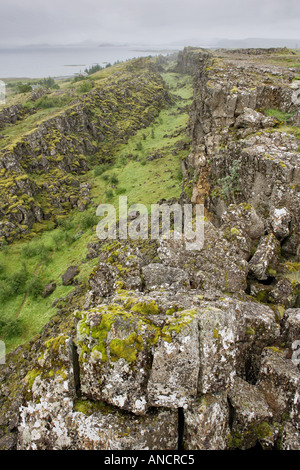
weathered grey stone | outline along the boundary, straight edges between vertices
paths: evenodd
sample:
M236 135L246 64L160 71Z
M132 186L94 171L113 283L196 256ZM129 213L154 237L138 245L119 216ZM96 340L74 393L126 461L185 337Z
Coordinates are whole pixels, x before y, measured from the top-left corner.
M67 414L71 412L73 407L73 401L76 396L76 385L74 365L74 356L73 343L71 339L64 334L45 343L40 356L34 368L25 376L24 399L24 403L20 410L18 437L18 449L60 449L69 448L71 441L70 432L67 427L66 420Z
M280 328L278 324L273 310L266 305L253 302L239 302L236 307L236 313L237 319L236 323L237 333L237 372L239 376L250 381L255 381L257 377L260 367L261 355L265 347L273 345L278 339L280 335Z
M11 433L9 434L4 436L0 438L0 450L16 450L17 446L17 434L15 433Z
M266 118L263 114L250 108L245 107L240 115L236 119L234 127L239 128L245 128L258 129L264 127L271 127L275 125L275 120Z
M248 271L248 264L233 251L221 232L216 229L211 222L204 220L204 246L199 250L193 250L187 249L187 241L183 235L181 238L162 238L159 243L158 255L162 263L168 266L179 268L185 270L188 274L193 287L205 289L211 287L224 291L234 292L243 291L246 287L246 278Z
M259 280L266 280L275 270L277 264L279 260L280 250L280 243L272 233L262 238L253 257L250 259L249 264L250 272Z
M83 396L93 400L104 400L108 403L138 414L146 413L147 407L146 386L151 360L150 347L151 335L155 336L155 329L132 312L128 312L117 305L104 306L85 312L77 327L77 344L79 356L81 392Z
M262 439L266 437L270 437L273 433L271 422L273 414L262 392L255 386L248 383L240 378L236 377L233 387L229 390L228 395L233 411L232 436L233 437L232 446L245 450L255 446L258 439Z
M274 233L276 237L280 240L281 240L289 235L290 231L289 226L291 220L291 216L288 210L285 207L278 209L276 207L271 215L271 225Z
M282 335L290 348L294 342L300 341L300 308L293 309L287 309L284 314L282 321Z
M234 309L223 309L209 306L202 309L199 315L200 333L200 356L201 360L199 382L199 392L203 394L214 393L224 391L232 386L236 372L236 330L237 325L235 311Z
M45 298L52 294L56 288L56 283L54 282L52 282L48 284L44 287L44 289L42 293L42 297Z
M175 289L190 289L189 275L185 271L181 269L163 265L158 263L152 263L142 268L142 273L145 284L146 289L168 288Z
M283 427L281 441L282 442L281 446L281 450L291 450L293 451L300 450L300 432L295 429L290 423L286 423Z
M241 256L248 260L250 257L252 251L260 239L264 234L264 224L261 218L257 214L253 207L249 204L242 203L238 205L231 204L222 216L222 230L227 240L236 246Z
M90 416L86 416L79 412L73 413L71 417L70 430L73 429L74 441L73 448L80 450L131 450L135 451L142 450L176 450L178 442L178 415L177 410L170 410L158 409L150 412L145 416L137 416L121 413L116 410L109 412L99 412L95 413Z
M198 325L197 310L193 311L183 311L172 317L165 323L162 336L153 350L153 360L147 388L147 394L149 406L176 408L186 407L189 402L197 396L200 362L199 328Z
M291 359L288 359L283 351L270 348L266 348L262 357L261 367L258 378L257 386L264 395L276 419L281 419L284 414L289 417L290 422L298 429L300 428L300 396L299 392L300 388L300 373L296 365L294 365Z
M200 397L188 406L184 411L184 444L186 450L227 450L230 435L229 420L229 406L227 400L227 396L225 392L213 395L204 395Z
M277 282L274 288L270 290L269 295L269 300L273 303L280 304L286 307L294 307L297 301L298 296L300 289L300 282L298 286L293 286L291 282L287 279L282 279Z
M89 278L89 290L86 297L85 309L89 309L89 308L101 303L102 298L109 296L113 291L116 282L118 278L118 272L117 268L109 264L100 262L94 271Z
M80 271L78 267L76 266L69 266L67 270L62 276L62 281L63 285L71 285L74 279L79 273Z

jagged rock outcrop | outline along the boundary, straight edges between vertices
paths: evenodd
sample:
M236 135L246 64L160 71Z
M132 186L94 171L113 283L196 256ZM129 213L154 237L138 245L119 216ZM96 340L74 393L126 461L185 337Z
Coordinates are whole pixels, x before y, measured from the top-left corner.
M21 120L28 115L31 111L28 109L24 108L22 104L17 104L19 105L13 105L9 107L1 109L0 116L0 129L2 129L8 124L15 124L16 122Z
M298 131L294 125L300 104L298 99L299 85L294 70L273 65L271 60L276 51L264 51L264 62L253 54L232 51L217 51L213 53L198 50L197 69L193 71L195 79L195 94L190 116L190 134L193 140L193 150L183 162L184 183L183 187L184 193L193 203L203 203L212 216L213 223L222 230L226 238L249 264L249 291L273 302L288 306L298 306L298 284L287 277L286 261L297 262L300 246L299 170L300 166ZM192 60L191 52L187 49L182 53L187 56L181 62ZM270 296L267 287L258 283L271 283Z

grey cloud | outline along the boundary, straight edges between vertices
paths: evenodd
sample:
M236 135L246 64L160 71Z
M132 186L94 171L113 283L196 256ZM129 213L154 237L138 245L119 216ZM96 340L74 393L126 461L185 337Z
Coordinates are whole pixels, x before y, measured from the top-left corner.
M0 13L1 20L0 35L0 45L38 43L66 43L79 42L84 40L126 42L137 42L141 41L150 43L171 42L195 36L200 39L219 37L237 38L250 37L268 37L293 38L298 36L300 13L300 2L296 0L182 0L27 0L1 0Z

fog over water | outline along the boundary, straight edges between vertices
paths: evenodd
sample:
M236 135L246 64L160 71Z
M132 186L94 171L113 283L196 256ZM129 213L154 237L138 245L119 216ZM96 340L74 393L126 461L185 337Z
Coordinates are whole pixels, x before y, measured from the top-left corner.
M114 64L117 61L122 61L136 57L170 53L177 48L159 49L136 47L121 47L60 47L30 48L0 49L0 78L14 77L41 78L50 76L57 77L67 77L82 72L87 68L96 63L104 67L108 63Z
M50 0L0 0L0 77L16 76L31 77L71 75L94 63L113 62L147 54L146 49L159 48L162 44L168 48L189 46L210 45L236 47L300 46L300 0L189 0ZM97 47L104 44L108 44L116 47ZM244 40L248 38L254 38L253 42Z

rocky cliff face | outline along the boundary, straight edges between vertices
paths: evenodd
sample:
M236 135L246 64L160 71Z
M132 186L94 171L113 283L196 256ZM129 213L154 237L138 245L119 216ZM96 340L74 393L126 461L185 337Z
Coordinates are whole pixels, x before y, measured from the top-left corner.
M3 448L34 449L90 449L213 450L261 448L266 449L299 449L300 428L299 367L295 346L300 337L299 284L290 275L298 268L295 259L299 245L298 151L294 135L281 131L275 119L262 113L266 107L281 107L281 111L297 114L298 106L294 101L293 72L288 71L275 75L244 57L239 60L197 51L194 102L191 112L190 133L193 139L193 151L182 161L184 198L205 203L207 211L204 223L205 242L200 251L188 250L184 236L174 239L98 242L91 245L87 256L99 259L86 288L79 287L68 299L58 315L44 329L40 336L11 354L2 370L1 395L2 410L0 444ZM181 56L179 66L192 63L194 59Z
M221 228L227 239L233 243L240 254L248 261L254 284L257 280L272 283L272 279L280 282L286 275L285 261L298 262L300 217L299 206L299 130L297 126L299 113L299 82L294 70L267 64L270 58L266 52L263 61L256 61L247 54L223 52L213 54L200 53L202 63L195 75L195 97L191 113L190 130L194 146L193 150L184 163L185 177L189 181L191 201L205 203L214 223ZM285 280L286 284L292 293L291 283ZM299 290L295 281L293 287Z
M68 107L54 113L53 117L47 118L34 124L30 130L14 139L5 139L0 155L0 195L1 199L0 218L0 241L10 242L29 233L35 223L47 220L74 208L84 210L90 201L86 185L83 192L80 178L89 168L88 159L93 157L94 164L112 160L117 145L123 143L140 128L147 126L151 122L168 100L168 94L160 76L143 61L136 60L131 66L98 83L92 91L74 99ZM22 110L22 118L27 114L23 105L2 111L2 115L12 115L16 118L10 123L16 123ZM36 111L33 106L31 113Z

